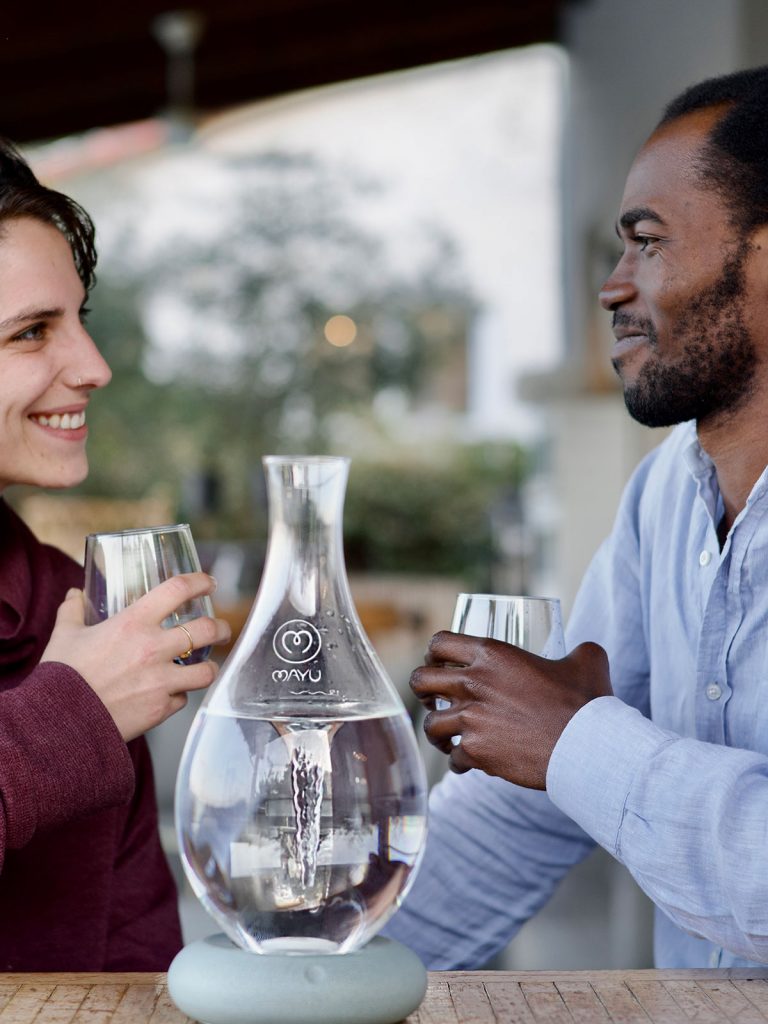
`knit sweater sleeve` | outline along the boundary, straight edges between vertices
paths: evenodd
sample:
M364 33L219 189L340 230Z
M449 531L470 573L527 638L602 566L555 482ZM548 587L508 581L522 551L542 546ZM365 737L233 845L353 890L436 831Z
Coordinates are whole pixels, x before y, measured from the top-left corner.
M0 866L7 849L18 849L24 846L40 831L103 809L128 803L134 790L134 771L130 754L107 710L92 689L74 669L61 663L47 662L39 665L19 684L0 693Z

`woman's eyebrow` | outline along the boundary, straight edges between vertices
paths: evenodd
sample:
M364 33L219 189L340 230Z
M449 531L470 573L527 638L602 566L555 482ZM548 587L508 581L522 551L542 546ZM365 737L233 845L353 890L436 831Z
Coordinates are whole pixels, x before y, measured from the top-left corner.
M32 309L23 311L8 319L0 321L0 330L4 331L24 323L34 320L45 320L63 316L65 311L59 308L47 309Z

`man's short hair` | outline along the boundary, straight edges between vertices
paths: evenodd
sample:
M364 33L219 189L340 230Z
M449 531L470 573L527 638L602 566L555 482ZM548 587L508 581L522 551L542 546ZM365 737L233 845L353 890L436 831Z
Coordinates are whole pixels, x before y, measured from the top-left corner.
M724 114L716 123L704 148L700 168L703 184L713 189L731 209L737 226L748 231L768 221L768 65L709 79L690 87L669 103L657 127L661 127L694 111L721 106Z

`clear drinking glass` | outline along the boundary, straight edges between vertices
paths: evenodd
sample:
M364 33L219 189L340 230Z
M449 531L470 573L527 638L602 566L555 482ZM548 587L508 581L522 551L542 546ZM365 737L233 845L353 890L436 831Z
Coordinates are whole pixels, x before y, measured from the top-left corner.
M452 632L479 637L487 637L506 642L543 657L554 659L565 657L565 646L560 604L557 598L459 593L451 626ZM435 698L436 710L446 710L450 705L450 701L444 698ZM461 740L461 736L453 736L453 742L456 746Z
M91 534L86 537L85 558L85 623L93 625L121 611L163 581L175 575L200 571L200 563L189 525L178 524L108 533ZM214 615L211 598L204 596L185 603L163 622L164 627L171 628L196 618ZM176 658L177 663L187 665L198 663L209 658L211 647L195 649L187 659Z
M552 598L460 593L458 597L451 628L453 632L480 637L487 637L506 642L543 657L554 659L564 657L565 647L559 599Z

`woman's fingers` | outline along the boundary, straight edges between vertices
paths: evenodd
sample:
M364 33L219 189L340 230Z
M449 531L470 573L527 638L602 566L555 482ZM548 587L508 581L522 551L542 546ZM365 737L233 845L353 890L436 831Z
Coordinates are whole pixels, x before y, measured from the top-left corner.
M231 638L231 629L227 622L221 619L206 617L187 620L183 623L176 623L167 627L168 641L168 649L172 659L189 657L192 651L200 648L227 643Z
M168 681L168 692L172 697L183 696L186 691L192 691L206 688L212 683L218 674L219 668L215 662L208 660L197 664L189 665L175 665L169 670L171 674Z
M138 618L159 623L170 617L182 606L193 600L212 595L216 588L215 578L201 572L176 575L166 580L154 587L140 598L125 611Z

